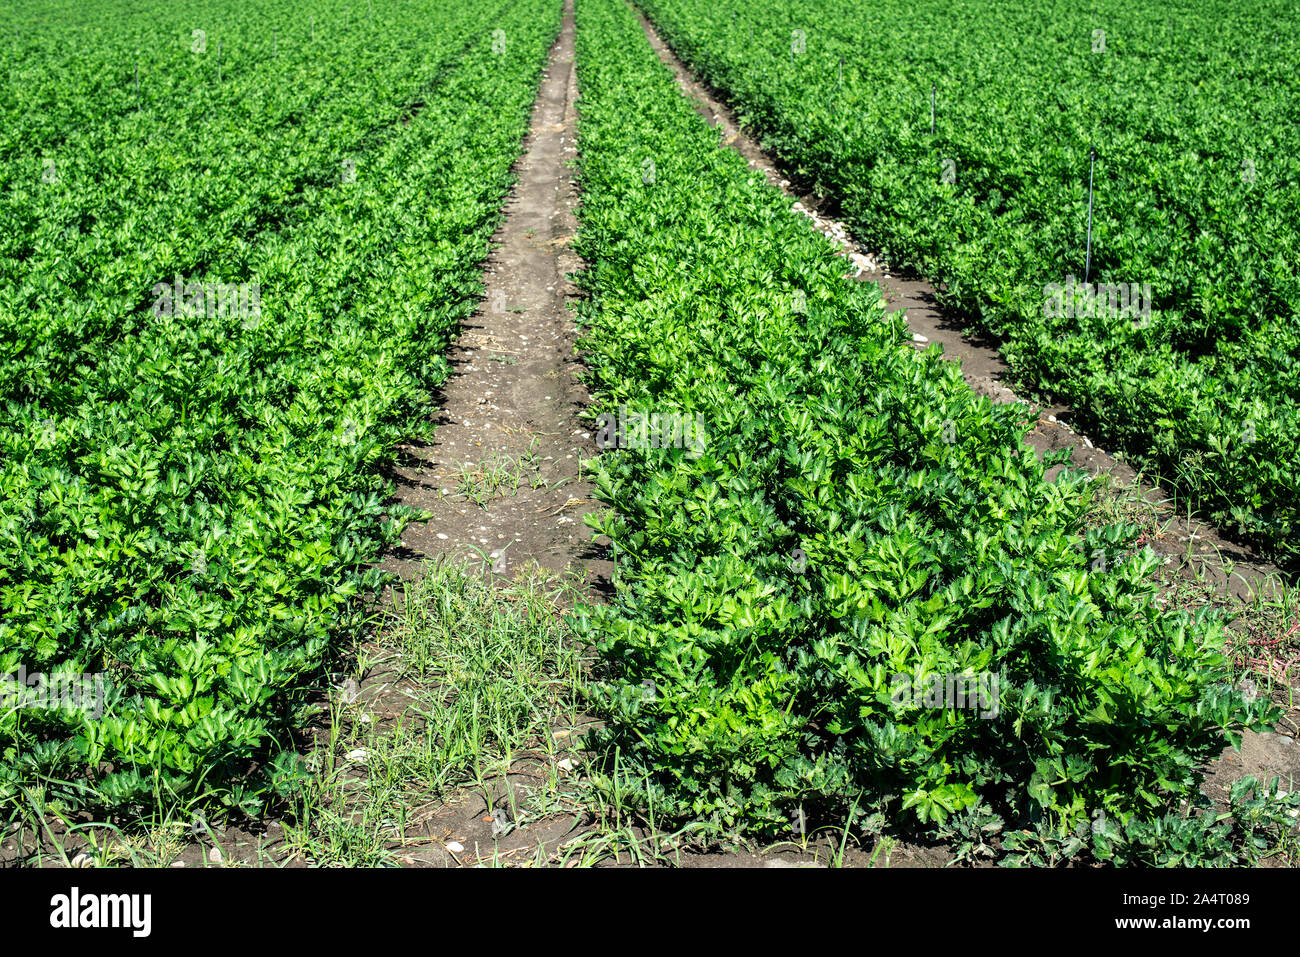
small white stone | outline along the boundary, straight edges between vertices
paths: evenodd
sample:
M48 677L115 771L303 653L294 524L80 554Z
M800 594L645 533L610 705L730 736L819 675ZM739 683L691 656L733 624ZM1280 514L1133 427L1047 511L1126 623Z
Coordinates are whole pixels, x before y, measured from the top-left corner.
M495 809L492 815L492 836L497 837L509 830L510 826L510 821L508 816L504 809Z
M365 762L368 758L368 750L364 748L359 748L347 752L346 757L348 761Z
M446 842L445 846L446 850L454 854L462 853L465 849L461 843L456 841Z
M345 703L351 703L356 701L360 694L360 688L359 684L355 678L349 677L341 684L340 689L342 697Z
M443 533L437 533L436 537L441 540L447 540L448 536ZM446 494L446 490L443 490L444 494Z

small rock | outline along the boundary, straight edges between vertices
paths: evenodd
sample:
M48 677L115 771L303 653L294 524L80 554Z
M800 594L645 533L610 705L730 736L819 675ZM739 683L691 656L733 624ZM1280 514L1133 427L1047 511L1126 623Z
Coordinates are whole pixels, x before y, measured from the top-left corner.
M929 341L925 336L915 333L914 333L912 337L913 341L917 343L925 343Z
M224 861L224 856L219 846L213 846L208 853L207 858L210 863L219 864Z
M465 849L461 843L456 841L446 842L445 846L446 850L451 853L456 854L462 853Z
M365 762L368 758L368 750L364 748L359 748L347 752L346 757L348 761Z
M505 810L499 808L493 811L492 818L492 835L497 838L511 829L511 823Z
M93 866L93 861L86 853L79 853L70 861L70 866L74 868L85 868Z

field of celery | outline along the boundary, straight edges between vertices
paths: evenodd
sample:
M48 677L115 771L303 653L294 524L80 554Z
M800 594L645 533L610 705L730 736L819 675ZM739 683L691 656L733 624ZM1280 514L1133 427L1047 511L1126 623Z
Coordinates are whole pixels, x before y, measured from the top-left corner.
M1079 423L1168 485L1221 526L1263 545L1289 565L1300 561L1300 115L1300 10L1285 0L1188 4L1158 0L1105 0L1098 2L793 0L645 0L640 4L679 56L737 110L744 123L816 190L842 204L843 217L861 241L939 284L942 299L997 336L1016 377L1028 390L1069 403ZM1085 277L1101 299L1061 302L1061 287Z
M384 504L387 484L377 472L398 441L427 431L433 390L449 373L442 352L481 292L480 274L560 13L559 0L479 4L348 4L269 0L239 5L209 2L11 4L0 17L0 70L5 73L0 144L0 673L104 674L109 686L100 711L11 707L0 714L0 804L35 786L63 807L145 808L209 799L255 811L293 762L265 760L290 742L306 687L358 622L358 596L376 581L370 566L411 516Z
M1104 0L1085 13L1063 4L733 0L321 0L17 0L0 19L0 630L0 806L122 820L276 816L322 781L299 753L320 748L321 688L398 607L436 636L416 667L425 711L391 738L492 791L473 742L510 724L507 751L529 752L534 731L556 758L550 698L580 703L593 728L564 770L583 800L712 848L732 842L776 843L831 829L866 846L887 832L1005 863L1239 864L1278 844L1300 796L1245 776L1216 805L1202 789L1204 769L1245 734L1271 730L1284 711L1243 679L1223 606L1175 600L1142 528L1100 508L1104 484L1026 446L1031 410L978 396L937 349L917 350L908 326L778 189L719 137L648 42L640 13L788 167L837 204L860 240L937 283L948 307L997 336L1021 387L1054 398L1205 513L1289 563L1299 557L1300 186L1295 147L1294 13L1273 1L1189 11L1160 0ZM395 503L398 446L429 439L456 380L447 351L484 300L484 276L523 273L492 237L522 206L530 224L556 220L574 177L577 236L502 231L582 258L554 310L575 340L589 403L527 409L531 430L595 441L558 511L581 506L594 543L567 555L581 587L530 591L524 616L500 578L469 588L447 563L382 607L380 563L429 512ZM41 706L12 693L6 676L31 673L104 682L95 710ZM1134 292L1128 312L1052 299L1086 279ZM542 382L526 344L498 354L503 391ZM474 492L473 462L451 471L442 449L429 495ZM576 93L547 101L563 44L576 45ZM563 646L564 667L528 669L508 650ZM491 628L462 628L448 611L467 590ZM493 837L521 826L520 808L496 806L484 817ZM349 841L370 824L340 797L335 813ZM512 168L528 170L535 205L511 201ZM555 208L535 208L551 183L530 176L551 157ZM465 508L479 523L510 476ZM592 586L595 557L612 559L608 590ZM475 641L472 668L455 664L462 629ZM389 790L375 818L407 820ZM443 799L430 773L410 793ZM396 759L356 777L403 774Z

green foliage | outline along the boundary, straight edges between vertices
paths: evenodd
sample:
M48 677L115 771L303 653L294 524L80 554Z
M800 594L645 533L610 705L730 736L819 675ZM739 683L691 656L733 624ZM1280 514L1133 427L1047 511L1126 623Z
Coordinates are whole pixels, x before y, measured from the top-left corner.
M698 116L649 48L634 17L620 0L581 0L578 6L582 207L578 250L585 258L582 344L601 409L703 415L704 450L612 447L595 460L594 481L610 510L590 523L613 542L617 596L612 605L578 609L575 624L600 650L606 669L591 693L608 721L602 739L621 787L640 779L643 809L767 837L789 836L792 815L836 823L877 806L924 829L943 826L973 810L1008 827L1047 817L1069 832L1098 813L1138 829L1196 791L1198 769L1246 726L1264 726L1270 709L1231 690L1221 620L1212 613L1166 612L1155 603L1150 551L1123 554L1137 530L1121 527L1082 532L1093 488L1078 472L1045 478L1062 454L1040 461L1022 443L1028 410L975 397L936 349L917 354L902 320L885 312L876 287L847 280L844 260ZM924 685L934 676L996 676L1001 695L996 708L933 707L892 697L898 674ZM1100 571L1088 560L1100 549L1115 557Z
M144 808L213 797L255 811L265 784L290 791L298 773L289 758L276 758L267 777L245 779L268 755L289 746L305 697L326 659L361 622L360 598L380 582L373 564L412 515L390 504L379 468L400 441L426 430L432 391L448 374L442 352L481 292L479 265L487 255L560 9L557 0L532 0L498 9L427 4L349 29L318 10L318 51L307 50L307 7L291 1L270 5L281 31L275 56L259 21L213 8L229 39L224 82L190 65L189 33L171 33L176 14L159 27L175 50L145 76L149 93L137 108L115 90L87 91L84 124L28 130L8 147L55 156L56 180L43 183L39 164L6 164L0 326L0 671L107 672L112 685L104 715L23 708L0 713L0 800L37 781L67 807ZM178 275L199 282L260 285L260 315L156 311L156 285ZM46 69L80 55L69 24L55 39L23 40L46 51ZM112 22L98 34L110 53L130 44L134 27ZM514 38L507 54L493 52L493 28ZM355 182L341 175L341 157L355 160ZM52 72L37 83L58 88L63 76ZM256 50L237 45L257 28Z
M1283 791L1279 779L1262 783L1249 775L1233 783L1226 812L1216 813L1202 794L1193 795L1194 807L1119 823L1096 814L1091 824L1078 823L1071 832L1041 817L1032 829L1006 834L1007 856L1005 863L1011 866L1058 866L1087 855L1096 860L1119 866L1236 866L1256 864L1266 853L1274 850L1278 835L1294 830L1300 794Z
M814 190L837 199L857 238L938 283L941 299L1000 337L1014 375L1028 388L1066 400L1083 425L1174 486L1218 524L1252 537L1294 568L1300 552L1300 153L1296 7L1280 0L1185 5L1156 0L1021 4L1002 0L763 0L641 0L665 39ZM1046 286L1084 277L1090 146L1097 153L1090 282L1150 284L1150 317L1047 315ZM792 54L794 30L804 31L804 51Z

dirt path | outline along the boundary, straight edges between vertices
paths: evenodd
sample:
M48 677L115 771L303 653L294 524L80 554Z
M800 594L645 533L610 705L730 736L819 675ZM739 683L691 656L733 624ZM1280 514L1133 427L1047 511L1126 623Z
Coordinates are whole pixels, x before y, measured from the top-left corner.
M582 576L608 574L581 518L596 507L580 474L580 461L597 451L589 429L579 419L588 397L574 375L581 369L574 353L574 326L567 302L577 292L565 276L581 263L568 247L578 229L574 210L579 198L569 164L576 156L574 31L571 1L544 76L521 159L514 166L519 179L511 192L484 276L486 290L482 307L465 323L461 337L448 354L454 370L438 397L437 431L431 444L405 446L396 473L399 502L433 512L434 520L409 527L384 567L407 579L418 573L420 562L442 555L490 562L494 571L507 576L532 561L552 571L566 571L581 557Z
M395 472L398 502L433 513L430 521L409 526L381 567L408 581L420 577L423 563L442 557L469 562L507 580L534 565L567 575L588 595L607 589L611 566L583 523L583 514L598 508L579 463L598 451L590 430L579 418L589 401L575 349L576 330L568 303L578 292L566 276L582 264L568 248L576 233L576 85L573 0L567 0L559 35L551 50L512 187L484 274L484 299L447 355L454 370L435 400L440 410L432 443L404 446ZM574 834L575 816L564 813L495 837L491 817L494 809L523 795L535 776L525 761L505 777L486 782L487 789L461 789L417 811L408 824L408 845L397 853L407 866L459 866L488 854L503 862L524 862L543 845L550 853ZM380 660L361 681L359 699L370 711L401 714L405 706L402 686Z
M856 244L845 226L833 219L834 204L821 197L798 193L781 164L741 129L734 115L714 91L698 80L671 49L640 10L636 10L648 40L662 61L673 70L683 93L719 132L723 141L792 198L793 208L805 214L851 263L858 280L878 283L890 312L904 310L917 348L925 349L933 342L941 343L946 358L961 361L964 379L973 391L997 403L1021 401L1007 384L1008 368L994 341L967 327L938 307L934 286L923 280L895 276L882 266L879 254ZM1070 410L1062 404L1042 408L1024 442L1039 452L1069 448L1073 465L1098 475L1109 474L1118 486L1134 488L1126 503L1117 497L1120 518L1145 528L1143 541L1165 560L1171 579L1206 583L1215 595L1249 601L1253 595L1278 595L1277 568L1209 524L1177 515L1167 504L1169 493L1144 481L1132 467L1097 448L1094 441L1069 426ZM1287 711L1278 733L1246 734L1241 754L1229 749L1208 769L1206 793L1221 801L1232 781L1246 774L1300 779L1300 706L1300 675L1291 674L1291 689L1282 684L1273 689L1272 698Z

